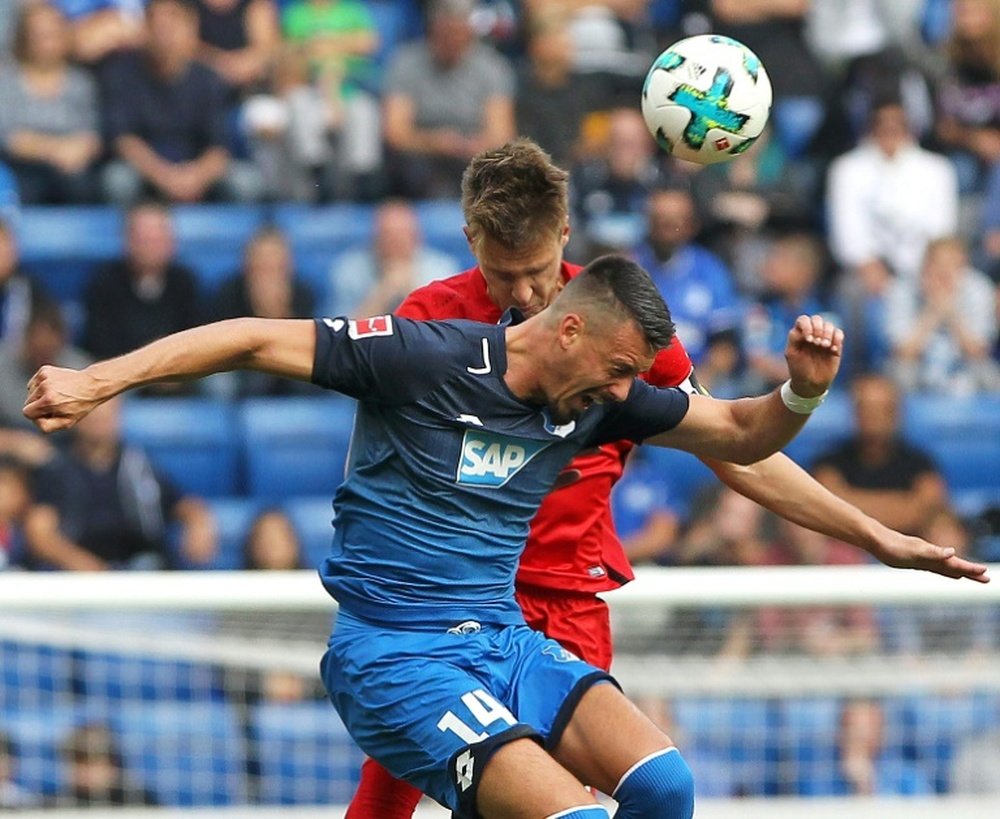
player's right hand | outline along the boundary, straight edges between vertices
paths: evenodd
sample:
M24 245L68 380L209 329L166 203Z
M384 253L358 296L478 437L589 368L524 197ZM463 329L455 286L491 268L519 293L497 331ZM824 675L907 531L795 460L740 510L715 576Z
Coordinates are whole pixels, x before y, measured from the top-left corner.
M886 533L870 551L878 560L891 567L924 570L954 579L967 579L981 583L988 583L990 579L987 565L967 560L958 555L953 548L936 545L918 537L907 535L888 529Z
M93 379L83 371L56 367L46 365L39 369L28 382L27 393L23 414L42 431L47 433L70 428L102 402L93 397Z

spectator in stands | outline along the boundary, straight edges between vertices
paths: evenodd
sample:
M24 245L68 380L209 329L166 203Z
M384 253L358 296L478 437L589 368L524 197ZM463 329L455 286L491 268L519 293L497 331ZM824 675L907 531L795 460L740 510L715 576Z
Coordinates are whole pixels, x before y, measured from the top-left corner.
M936 135L950 153L957 166L963 191L982 191L991 169L1000 165L1000 2L996 0L954 0L952 30L947 43L948 72L939 85Z
M954 394L965 394L985 390L1000 390L1000 367L992 356L998 333L996 296L993 284L983 273L970 267L968 257L963 241L955 236L932 241L927 247L918 292L901 282L894 282L887 295L886 314L886 332L893 349L892 373L904 390L922 390Z
M28 471L24 465L12 459L0 457L0 571L19 567L25 556L25 544L24 521L31 501L30 482ZM5 807L3 790L5 781L4 760L5 752L0 738L0 811Z
M506 61L489 47L476 42L470 20L472 0L433 0L428 10L428 30L426 39L401 46L390 61L385 82L383 112L385 141L388 151L390 183L395 192L408 198L459 197L461 177L467 162L479 151L502 144L514 137L514 74Z
M71 22L73 34L73 53L77 61L101 70L107 66L109 58L142 47L146 40L147 34L142 12L146 0L62 0L57 0Z
M181 526L179 553L182 564L198 566L208 563L215 553L215 523L206 505L198 498L181 495L170 482L158 474L142 451L121 441L121 400L114 400L75 428L68 452L41 469L36 477L35 504L27 515L25 526L30 558L35 565L74 570L139 569L165 568L175 564L169 541L168 523L175 522Z
M87 73L69 64L70 32L67 20L55 6L40 2L24 6L15 31L14 62L0 70L0 156L16 176L21 204L56 204L90 202L97 196L95 164L101 149L98 120L99 116L96 84Z
M634 257L651 275L670 307L673 320L697 369L699 380L711 389L721 393L727 389L727 382L735 377L740 357L739 335L740 308L731 273L717 256L695 241L699 226L693 198L687 191L679 189L661 189L652 193L647 202L647 241L634 250Z
M641 239L642 214L652 193L666 181L658 148L653 140L637 107L616 109L609 114L607 137L597 155L581 163L574 171L574 209L593 255L609 251L626 251Z
M954 169L945 158L921 148L911 134L903 107L896 101L890 100L879 103L874 109L867 138L859 146L836 159L829 168L827 202L830 244L835 260L845 268L840 295L844 325L852 340L853 356L863 355L862 360L852 362L857 370L880 367L888 351L886 341L873 328L884 327L884 299L894 277L915 289L925 250L931 240L958 232L958 185Z
M579 73L616 79L623 93L628 89L636 95L641 85L641 79L653 56L651 40L643 42L643 34L648 31L647 8L650 0L605 0L601 2L583 2L579 0L521 0L525 15L530 20L555 12L567 17L571 36L575 44L574 69Z
M322 314L333 315L370 316L392 312L413 289L453 275L459 270L459 262L449 255L424 244L417 215L412 206L403 200L390 200L379 206L375 214L373 236L370 244L350 249L336 259L331 267L329 287L330 298Z
M277 571L295 570L305 568L300 541L292 522L282 510L273 508L262 511L252 523L243 544L243 568L250 570Z
M41 366L48 364L73 367L85 366L91 361L83 352L70 345L65 320L58 304L47 300L36 303L28 322L23 341L19 346L9 345L0 345L0 427L19 428L32 432L32 426L21 411L26 393L26 385L31 376Z
M551 154L554 163L561 167L569 167L576 160L585 116L602 105L597 85L592 81L583 81L573 70L574 43L564 16L558 13L538 13L528 21L528 37L525 62L518 69L515 109L517 131L521 135L531 138Z
M102 722L90 722L74 729L61 745L61 755L67 767L67 785L65 791L54 800L54 806L69 808L73 807L154 806L159 804L155 794L128 779L118 742L110 728Z
M905 533L921 534L937 512L947 507L947 493L943 478L929 456L903 439L899 431L899 391L891 379L876 375L866 375L856 379L852 385L856 427L856 434L819 458L813 466L814 475L823 485L882 523Z
M311 289L294 275L291 250L283 233L275 227L265 227L258 231L247 244L244 254L243 269L224 282L216 298L215 316L217 320L247 316L266 318L308 318L314 315L315 300ZM286 394L311 390L310 386L260 373L242 372L231 374L235 380L237 393L241 396Z
M170 213L163 205L146 202L132 208L126 217L125 256L98 269L88 284L85 295L86 318L83 348L97 359L119 355L161 336L195 325L201 316L195 275L175 261L175 245Z
M16 783L15 778L17 759L17 751L14 742L7 734L0 731L0 812L11 812L31 809L39 806L40 799Z
M800 233L777 238L772 244L762 266L763 298L748 308L743 325L743 341L747 357L748 377L747 392L754 394L763 393L782 383L787 377L787 366L783 354L787 332L780 328L794 322L796 317L803 314L814 315L825 311L816 289L824 262L823 249L818 239L810 234Z
M232 97L242 97L264 84L281 39L277 7L274 0L196 0L199 23L199 59L210 67L223 79L230 91Z
M191 0L150 0L146 13L148 40L142 52L120 57L105 72L105 93L108 100L107 127L115 160L108 165L104 174L105 195L113 202L126 205L149 193L174 202L196 202L211 198L251 201L262 195L260 175L250 163L230 158L230 139L225 102L225 86L215 71L195 60L198 47L198 16Z
M374 175L382 168L381 121L376 95L381 79L373 58L379 47L378 30L371 12L361 0L294 0L284 10L282 24L291 57L303 65L320 101L329 139L323 160L328 167L324 184L327 189L324 198L340 195L356 198L362 193L369 199L375 190Z
M900 750L887 747L885 732L885 712L879 702L867 698L844 701L840 715L837 739L838 778L833 784L832 795L883 796L926 796L934 793L933 785L917 764L903 760Z
M11 345L17 349L23 341L25 329L34 305L42 296L41 288L20 270L18 248L12 226L0 218L0 345Z

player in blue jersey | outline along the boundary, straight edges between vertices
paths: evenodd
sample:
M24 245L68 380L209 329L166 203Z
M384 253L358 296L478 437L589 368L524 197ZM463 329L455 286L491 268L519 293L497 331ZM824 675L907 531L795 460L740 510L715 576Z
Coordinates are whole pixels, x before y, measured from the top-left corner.
M321 668L332 701L359 745L388 769L464 817L607 817L582 782L615 795L621 819L692 816L694 783L674 743L628 702L607 673L580 660L527 626L513 595L514 573L531 517L565 463L582 448L623 439L670 446L737 463L756 462L789 442L824 395L839 366L842 334L819 316L797 318L785 350L791 376L782 389L760 398L725 401L650 386L636 378L671 341L673 329L666 306L646 272L626 258L605 256L570 281L551 307L523 321L510 314L498 326L465 321L419 322L390 316L317 321L234 319L168 336L132 353L76 371L45 366L29 382L25 414L45 431L68 428L94 407L125 389L241 367L306 380L355 396L360 401L349 474L335 495L336 533L331 557L322 566L323 582L342 607Z

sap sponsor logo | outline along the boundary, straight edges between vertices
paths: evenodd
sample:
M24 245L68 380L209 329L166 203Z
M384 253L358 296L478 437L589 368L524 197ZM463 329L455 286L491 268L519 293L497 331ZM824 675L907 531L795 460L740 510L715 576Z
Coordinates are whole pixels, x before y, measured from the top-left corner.
M500 435L484 431L470 429L465 432L457 473L457 483L496 488L504 485L539 452L547 446L547 442Z
M374 317L359 319L352 319L348 321L348 334L350 338L355 340L365 337L392 336L393 332L392 315L383 315Z

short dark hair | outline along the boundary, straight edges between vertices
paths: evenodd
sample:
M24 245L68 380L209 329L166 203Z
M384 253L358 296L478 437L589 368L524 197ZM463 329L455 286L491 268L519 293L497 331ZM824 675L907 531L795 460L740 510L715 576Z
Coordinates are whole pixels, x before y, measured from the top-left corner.
M599 303L619 312L620 316L635 321L652 349L659 350L667 348L674 339L675 329L668 306L647 272L638 264L625 256L613 254L600 257L589 264L567 284L559 298Z

